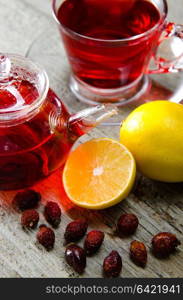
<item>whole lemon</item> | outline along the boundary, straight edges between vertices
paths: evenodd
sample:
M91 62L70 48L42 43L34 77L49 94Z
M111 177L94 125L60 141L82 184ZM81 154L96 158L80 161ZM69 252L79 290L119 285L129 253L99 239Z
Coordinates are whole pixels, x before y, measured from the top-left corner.
M183 181L183 105L166 101L154 101L142 105L133 111L122 124L120 131L120 140L132 153L136 161L138 170L146 176L153 179L166 182L179 182Z

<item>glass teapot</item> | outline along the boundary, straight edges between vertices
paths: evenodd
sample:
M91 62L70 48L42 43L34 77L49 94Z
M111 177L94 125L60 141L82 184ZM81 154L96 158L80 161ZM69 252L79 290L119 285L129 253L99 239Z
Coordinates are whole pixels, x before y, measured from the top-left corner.
M0 189L5 190L25 188L32 185L41 179L49 175L65 163L68 154L74 142L81 136L99 124L100 122L116 113L116 108L102 105L89 108L72 115L71 116L63 103L53 91L49 87L49 81L46 72L30 60L21 56L12 54L0 54Z

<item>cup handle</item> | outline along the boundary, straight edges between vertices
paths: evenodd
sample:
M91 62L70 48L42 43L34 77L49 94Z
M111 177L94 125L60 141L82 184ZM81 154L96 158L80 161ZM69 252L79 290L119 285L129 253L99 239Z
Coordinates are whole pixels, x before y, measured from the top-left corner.
M175 73L183 71L183 25L176 24L172 23L168 23L161 37L155 54L152 59L150 68L147 72L147 73L152 74L171 73Z

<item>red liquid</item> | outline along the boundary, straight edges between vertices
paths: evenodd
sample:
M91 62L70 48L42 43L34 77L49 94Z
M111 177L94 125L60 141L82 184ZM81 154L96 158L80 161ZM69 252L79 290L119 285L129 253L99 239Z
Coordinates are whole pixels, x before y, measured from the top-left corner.
M147 65L152 54L156 46L160 33L158 29L149 34L147 38L140 38L126 42L119 42L113 43L113 41L136 36L147 31L156 25L160 20L160 14L157 8L150 2L143 0L132 0L131 2L126 0L66 0L60 7L58 11L58 18L61 24L67 28L77 33L88 37L88 40L78 36L74 39L72 34L67 34L61 30L61 32L71 65L74 75L87 84L100 88L118 88L129 84L139 77L147 69ZM104 40L112 41L107 43ZM95 39L89 39L90 36Z
M78 135L82 135L85 131L81 131L81 123L79 128L76 123L69 131L67 124L67 122L70 116L65 107L53 91L49 90L47 97L38 114L36 115L30 120L18 125L7 127L0 126L0 189L5 190L23 188L32 185L39 180L47 176L56 169L64 164L69 151ZM27 81L23 81L19 89L26 104L32 103L37 97L37 89ZM0 92L1 109L13 105L15 100L13 96L5 91ZM54 122L53 112L60 112L59 124L54 130L53 127ZM52 120L49 116L53 116Z

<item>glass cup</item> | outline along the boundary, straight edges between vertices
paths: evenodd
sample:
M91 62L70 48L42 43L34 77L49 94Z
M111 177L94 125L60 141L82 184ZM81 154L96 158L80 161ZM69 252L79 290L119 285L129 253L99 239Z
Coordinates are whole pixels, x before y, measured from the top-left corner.
M150 29L141 34L121 39L100 39L86 36L78 33L67 27L59 21L58 14L59 7L67 0L52 0L52 6L54 18L57 22L71 68L70 86L71 90L78 99L89 104L94 105L98 103L113 103L118 106L127 104L138 99L148 91L150 86L148 74L175 73L183 70L183 25L177 25L173 23L168 23L167 18L168 9L166 0L148 0L158 9L160 16L157 23ZM107 0L108 2L113 0Z

